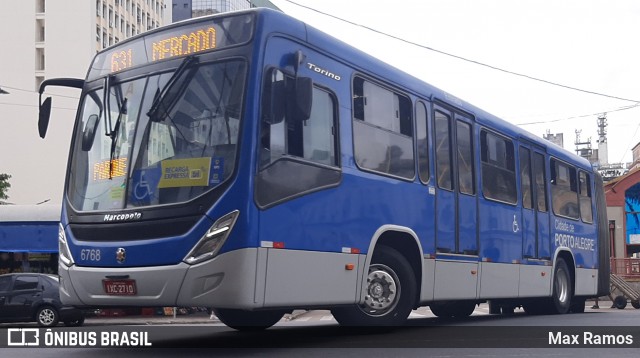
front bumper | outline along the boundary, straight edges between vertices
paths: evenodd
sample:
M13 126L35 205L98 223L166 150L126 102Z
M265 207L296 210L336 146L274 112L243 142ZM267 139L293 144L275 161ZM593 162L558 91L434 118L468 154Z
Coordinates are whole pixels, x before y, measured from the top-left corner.
M255 301L255 288L258 248L247 248L222 254L212 259L196 265L189 265L183 262L175 265L147 267L113 268L81 267L74 265L69 267L60 264L59 273L61 278L60 293L61 300L65 305L84 306L164 306L206 307L250 309L261 307L264 303ZM137 292L135 296L121 296L107 295L104 290L102 281L108 277L124 277L135 280Z

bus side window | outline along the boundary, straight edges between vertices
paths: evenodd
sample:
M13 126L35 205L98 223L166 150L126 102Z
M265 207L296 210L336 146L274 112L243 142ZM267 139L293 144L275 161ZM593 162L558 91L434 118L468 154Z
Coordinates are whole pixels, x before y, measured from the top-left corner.
M580 216L580 210L578 200L578 193L576 171L574 167L568 165L552 159L551 162L551 194L553 199L552 204L554 214L577 220Z
M482 172L483 193L485 197L491 199L511 204L517 204L517 196L515 170L514 145L511 141L492 133L483 130L481 133L481 150Z
M301 158L318 163L337 167L336 110L335 97L327 91L314 87L311 114L308 120L302 121L291 117L291 113L285 109L288 105L287 86L293 83L293 79L274 69L269 71L263 94L263 101L260 144L261 149L260 158L262 168L274 162L283 156L287 155Z
M583 222L589 223L593 223L592 201L591 186L591 180L590 175L584 172L580 171L579 176L579 194L580 208L581 218Z
M413 125L412 102L408 97L356 76L353 81L353 119L354 153L357 165L361 168L412 180L415 176L415 163L413 143Z

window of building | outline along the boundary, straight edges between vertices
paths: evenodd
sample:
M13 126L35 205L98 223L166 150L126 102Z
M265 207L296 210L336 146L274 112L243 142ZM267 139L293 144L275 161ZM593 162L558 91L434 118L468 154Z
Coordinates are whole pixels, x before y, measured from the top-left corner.
M517 204L517 198L514 150L513 143L509 140L491 132L482 130L480 135L481 143L482 181L482 189L485 197L491 199L511 204Z
M429 161L428 134L428 128L427 124L428 122L427 108L423 102L420 101L416 103L416 142L418 158L418 166L419 176L422 182L426 183L430 180Z
M557 215L569 218L576 219L580 218L580 212L578 198L578 191L576 169L571 166L553 159L551 161L551 192L553 212Z
M463 121L457 120L457 137L458 183L460 193L471 195L475 195L475 178L473 158L472 133L471 125Z
M531 167L530 150L524 147L520 147L519 151L520 167L520 173L522 204L523 207L529 209L533 209L533 188L531 172Z
M45 40L45 24L44 19L39 19L35 21L37 25L36 38L36 42L44 42Z
M284 119L275 123L262 122L261 143L261 163L263 168L276 161L283 156L293 156L317 163L332 166L337 166L338 162L337 150L336 119L337 108L334 96L323 88L313 87L313 99L310 118L304 122L294 117L290 113L284 114ZM272 69L271 78L266 82L269 84L286 82L291 79L283 76L282 72ZM271 100L271 90L265 87L265 92L270 94L265 96L265 101ZM287 100L283 97L273 99L282 103Z
M354 153L358 167L408 179L412 179L415 175L415 165L413 145L412 110L411 100L405 96L389 90L356 76L353 83L354 139Z
M541 212L548 212L546 182L546 172L544 156L539 153L534 153L533 160L533 164L535 180L535 185L537 206L537 210Z
M36 70L41 71L45 70L45 55L44 48L37 48L36 51Z
M580 210L582 221L589 223L593 223L593 218L591 184L591 179L590 175L580 170L579 175L579 194Z

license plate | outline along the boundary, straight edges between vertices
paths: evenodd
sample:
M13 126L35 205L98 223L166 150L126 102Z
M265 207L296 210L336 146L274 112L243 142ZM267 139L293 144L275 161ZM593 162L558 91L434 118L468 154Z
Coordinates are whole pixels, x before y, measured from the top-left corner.
M129 279L123 279L121 280L103 280L103 284L104 290L107 295L126 296L131 296L136 295L137 291L136 288L136 284L135 280Z

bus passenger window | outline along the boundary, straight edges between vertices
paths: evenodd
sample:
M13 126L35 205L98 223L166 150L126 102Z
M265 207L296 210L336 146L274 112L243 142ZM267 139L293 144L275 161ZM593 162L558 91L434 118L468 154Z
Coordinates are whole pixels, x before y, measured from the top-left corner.
M495 134L485 131L481 131L481 149L482 171L483 194L487 198L511 204L517 203L514 149L513 143L506 139Z
M588 223L593 223L593 218L591 192L591 183L590 176L584 172L580 171L579 175L580 187L579 185L580 193L579 191L580 210L582 221Z
M573 167L552 159L551 164L551 186L552 204L553 210L556 215L563 216L568 218L577 219L580 217L578 198L578 193L576 173L576 169Z
M370 170L408 179L413 179L415 175L415 164L413 142L412 103L408 97L394 92L358 77L353 82L353 120L354 152L357 165L361 168Z

